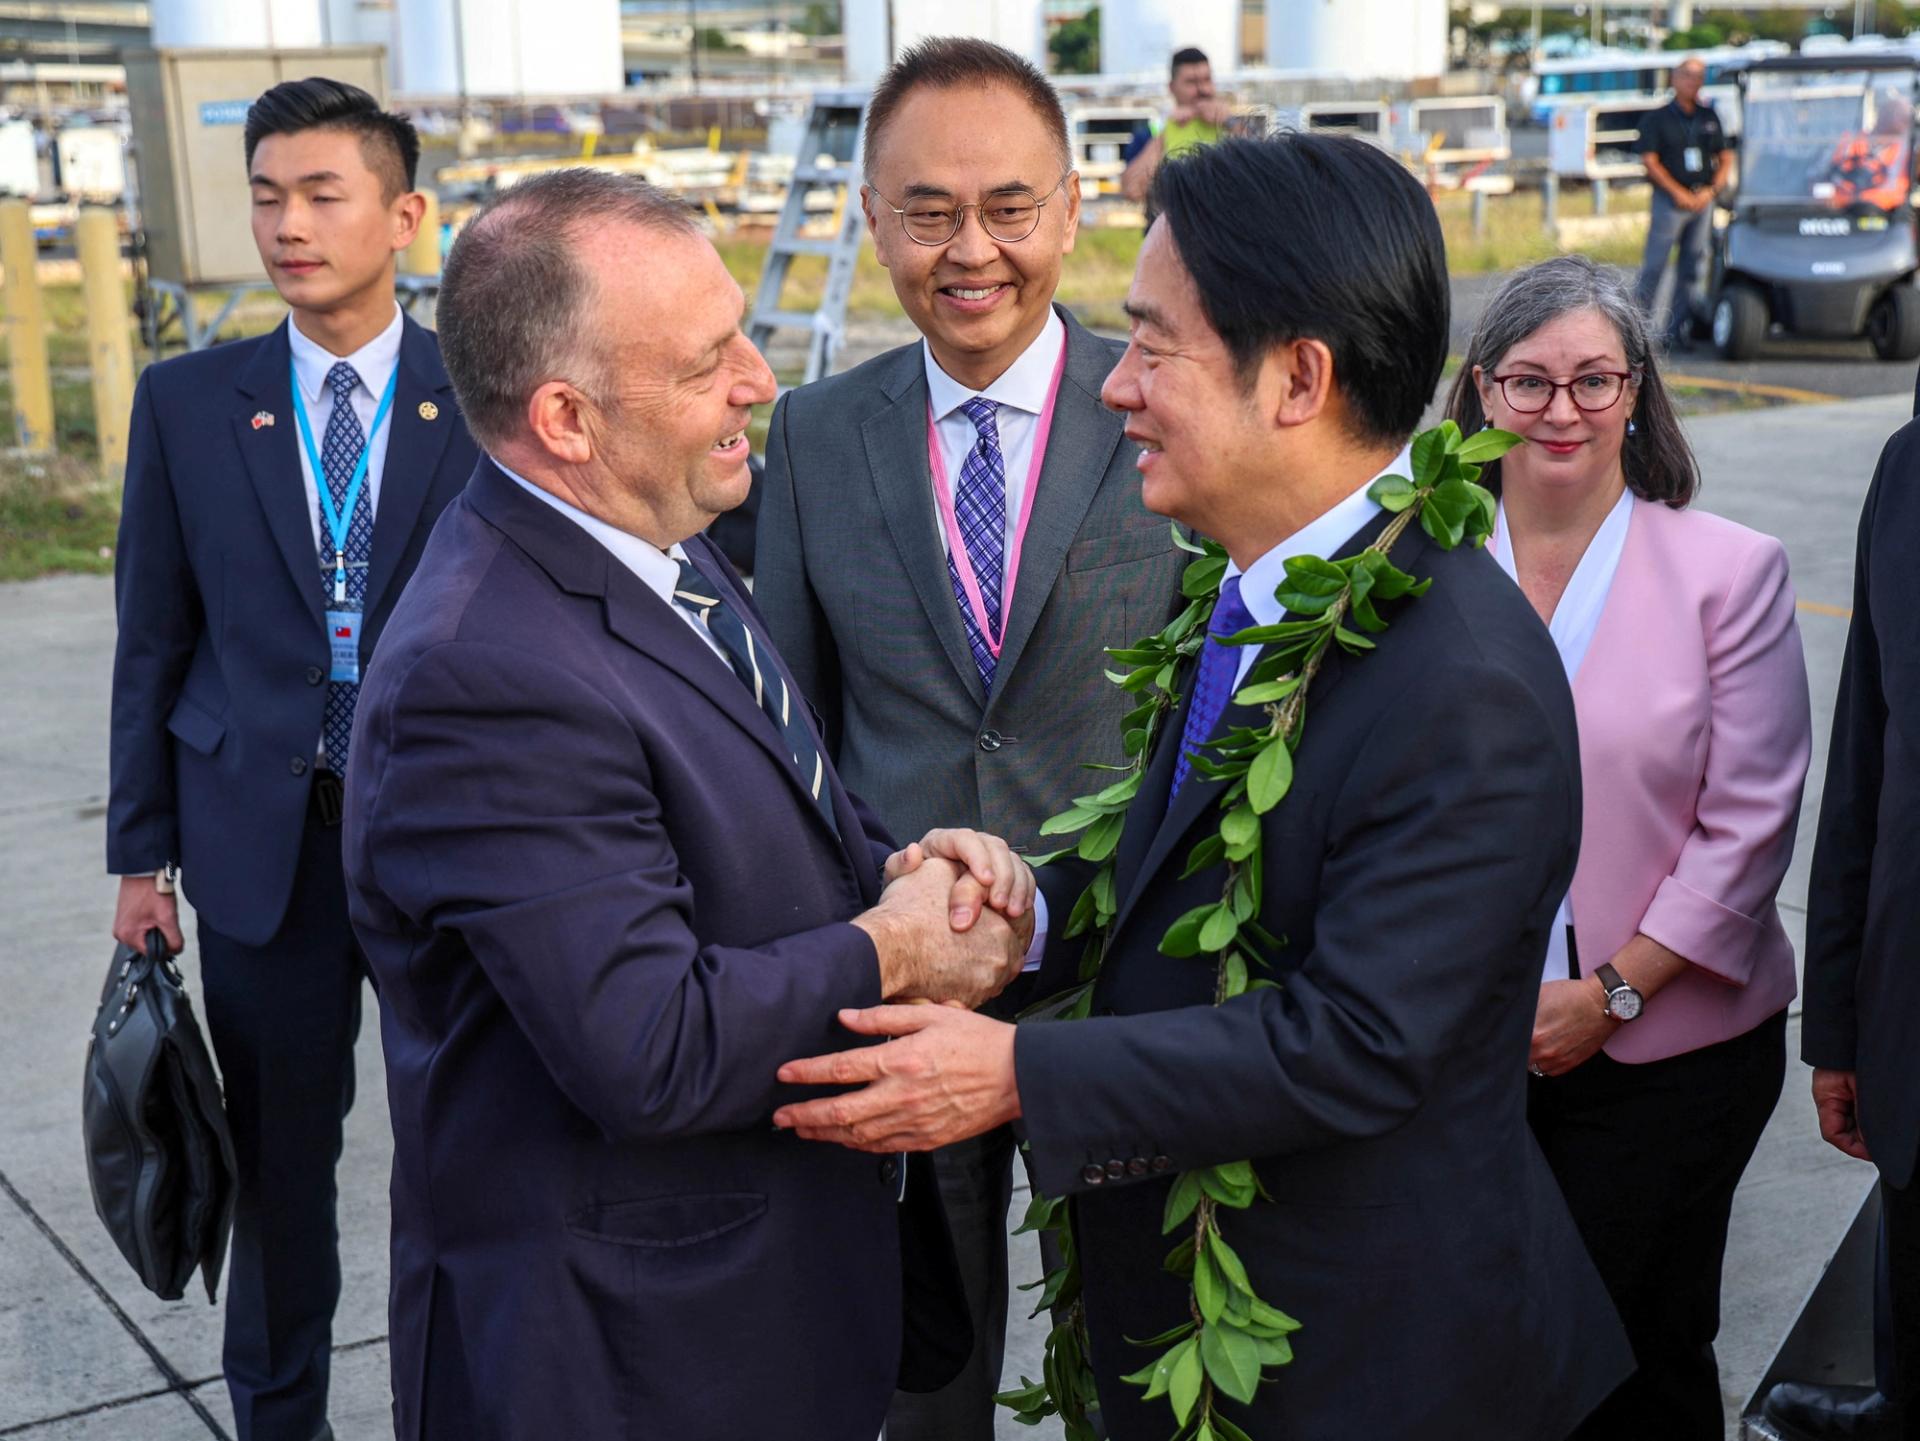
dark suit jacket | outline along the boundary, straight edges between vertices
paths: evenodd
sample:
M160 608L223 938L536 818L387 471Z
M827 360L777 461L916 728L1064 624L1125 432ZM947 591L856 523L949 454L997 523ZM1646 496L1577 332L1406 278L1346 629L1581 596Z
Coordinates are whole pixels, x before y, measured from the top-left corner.
M1920 542L1920 421L1913 421L1889 439L1867 493L1858 531L1854 604L1836 706L1809 885L1802 1041L1802 1058L1812 1066L1857 1072L1859 1125L1884 1180L1898 1189L1912 1182L1920 1150L1920 850L1920 590L1912 581L1910 547Z
M1396 563L1435 582L1426 597L1398 605L1376 651L1357 661L1333 652L1314 687L1291 795L1264 819L1263 923L1284 941L1272 977L1283 985L1213 1007L1214 964L1164 957L1157 946L1174 918L1223 894L1222 866L1180 879L1192 846L1217 825L1219 785L1194 772L1166 814L1180 714L1165 727L1118 850L1119 917L1088 1021L1022 1025L1015 1043L1019 1085L1037 1185L1074 1202L1096 1372L1115 1441L1162 1441L1167 1409L1117 1381L1146 1357L1122 1338L1155 1335L1186 1314L1186 1281L1163 1272L1162 1208L1174 1173L1249 1158L1274 1199L1223 1214L1222 1227L1266 1299L1301 1320L1293 1362L1241 1418L1249 1432L1308 1441L1409 1438L1548 1441L1564 1436L1632 1367L1625 1340L1526 1120L1527 1057L1547 928L1574 869L1579 829L1579 767L1572 699L1552 642L1516 588L1483 553L1438 551L1417 527L1396 546ZM1080 943L1050 946L1042 985L1070 979ZM1049 880L1052 914L1064 915L1084 875ZM1261 718L1230 705L1221 729ZM1378 534L1378 520L1349 543L1349 552Z
M1104 678L1104 646L1126 645L1170 620L1186 556L1174 545L1169 521L1147 511L1122 418L1102 405L1098 393L1123 348L1090 333L1062 309L1069 349L991 697L987 698L970 652L939 538L927 453L928 396L919 341L783 397L770 428L754 593L805 694L821 709L840 772L899 835L916 838L936 824L984 827L1021 846L1034 846L1040 824L1097 781L1083 766L1090 761L1122 762L1118 721L1134 701Z
M801 785L786 746L745 687L666 604L581 529L485 462L443 518L363 687L348 780L346 851L353 921L379 984L393 1130L392 1354L398 1433L405 1438L739 1438L774 1431L805 1441L871 1441L897 1380L923 1389L949 1380L971 1343L936 1196L918 1164L906 1206L897 1203L898 1162L799 1140L770 1126L775 1107L799 1094L774 1082L781 1061L849 1046L835 1012L880 1001L874 945L847 919L874 902L889 841L833 778L838 839ZM748 618L752 606L715 548L697 538L686 549ZM909 1336L903 1359L903 1252Z
M291 890L325 704L329 653L318 555L304 487L289 382L290 352L285 323L267 335L182 356L148 368L136 388L116 566L118 629L113 680L107 869L114 874L148 873L176 860L195 908L217 931L248 945L264 944L279 927ZM432 333L406 320L376 513L361 654L364 667L443 507L459 492L477 460ZM419 413L428 402L438 410L431 421ZM263 411L274 423L253 425Z

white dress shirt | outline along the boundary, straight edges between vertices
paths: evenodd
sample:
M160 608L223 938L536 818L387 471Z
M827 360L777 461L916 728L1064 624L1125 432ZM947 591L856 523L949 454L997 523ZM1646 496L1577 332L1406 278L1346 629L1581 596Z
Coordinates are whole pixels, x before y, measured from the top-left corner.
M677 543L664 552L651 543L596 518L513 472L496 459L493 463L521 487L575 523L610 552L698 635L733 675L731 664L713 634L691 611L673 602L673 593L679 577L679 561L686 558L683 546ZM1045 899L1036 892L1034 906L1035 930L1022 970L1038 969L1048 933Z
M1290 558L1312 555L1328 560L1382 510L1367 493L1380 477L1394 473L1412 479L1411 448L1404 450L1382 471L1309 524L1262 555L1243 573L1230 560L1224 576L1242 576L1240 596L1257 626L1278 624L1287 612L1274 594L1286 578L1285 565ZM1238 687L1258 658L1260 647L1243 646L1234 686Z
M951 496L957 494L961 469L970 450L979 442L979 431L961 407L975 396L1001 403L996 422L1006 473L1006 565L1013 564L1013 542L1027 493L1038 426L1067 335L1058 312L1050 312L1044 329L1014 363L984 390L973 391L947 375L934 358L929 344L923 341L923 355L931 408ZM937 526L944 555L950 544L944 524Z
M392 323L376 337L351 355L338 357L305 335L291 319L287 323L294 368L316 450L324 452L324 438L335 400L326 380L334 365L344 360L354 368L361 382L349 399L369 448L368 469L364 484L370 515L377 515L387 444L393 426L390 412L377 437L369 433L381 399L397 368L403 332L403 316L396 302ZM333 551L333 538L322 534L318 484L304 442L298 442L298 449L306 495L307 516L315 539L316 569L320 550Z
M1604 610L1629 531L1634 497L1632 491L1625 490L1593 536L1559 600L1547 628L1561 658L1569 686L1573 683ZM1570 895L1563 897L1556 914L1543 967L1542 981L1571 980L1568 934L1573 924ZM1506 573L1518 582L1503 504L1488 548Z

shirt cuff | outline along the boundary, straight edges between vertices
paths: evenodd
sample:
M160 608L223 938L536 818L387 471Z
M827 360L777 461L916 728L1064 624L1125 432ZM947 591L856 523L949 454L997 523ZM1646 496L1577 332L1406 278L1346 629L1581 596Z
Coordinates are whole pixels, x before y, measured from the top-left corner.
M1036 891L1033 904L1035 921L1034 932L1022 968L1022 973L1030 973L1040 968L1045 950L1049 926L1047 903L1044 893Z

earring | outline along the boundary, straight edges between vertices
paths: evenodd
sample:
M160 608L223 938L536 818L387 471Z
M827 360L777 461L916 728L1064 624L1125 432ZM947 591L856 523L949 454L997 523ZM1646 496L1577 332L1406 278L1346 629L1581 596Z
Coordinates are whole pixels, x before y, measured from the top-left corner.
M1637 423L1630 417L1626 429L1627 435L1632 436L1637 434Z

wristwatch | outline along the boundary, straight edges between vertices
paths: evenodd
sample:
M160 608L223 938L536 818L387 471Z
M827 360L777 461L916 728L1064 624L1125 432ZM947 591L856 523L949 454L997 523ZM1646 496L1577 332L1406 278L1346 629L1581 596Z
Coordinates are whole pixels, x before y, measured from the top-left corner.
M170 861L153 876L157 894L170 895L175 893L180 872L176 864Z
M1597 967L1594 974L1600 981L1607 994L1606 1014L1623 1023L1637 1018L1642 1012L1644 1001L1642 994L1625 982L1618 972L1609 962Z

